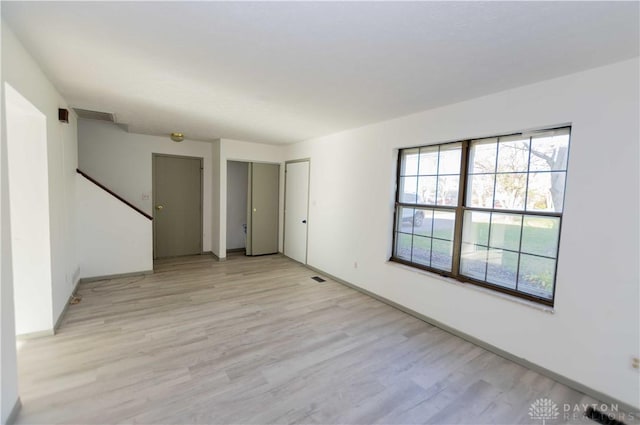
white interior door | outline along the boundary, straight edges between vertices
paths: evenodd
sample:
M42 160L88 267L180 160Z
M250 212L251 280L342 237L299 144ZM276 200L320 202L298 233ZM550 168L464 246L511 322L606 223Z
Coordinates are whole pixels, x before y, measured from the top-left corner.
M306 265L307 249L307 230L308 208L309 184L309 161L287 163L285 170L285 223L284 246L284 254L289 257Z

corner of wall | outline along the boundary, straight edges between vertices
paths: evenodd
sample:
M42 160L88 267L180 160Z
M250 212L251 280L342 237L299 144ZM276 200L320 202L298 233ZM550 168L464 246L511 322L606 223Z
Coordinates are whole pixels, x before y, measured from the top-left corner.
M212 228L211 232L212 246L212 251L218 258L222 258L226 257L226 253L221 253L221 236L220 232L221 226L221 186L222 178L221 161L222 139L217 139L212 142L212 190L213 194L212 199Z
M11 419L14 407L18 401L17 370L17 355L15 341L15 324L13 290L11 244L8 187L8 172L6 126L4 92L4 79L0 79L0 213L0 345L0 423L5 424ZM5 26L0 20L0 26Z

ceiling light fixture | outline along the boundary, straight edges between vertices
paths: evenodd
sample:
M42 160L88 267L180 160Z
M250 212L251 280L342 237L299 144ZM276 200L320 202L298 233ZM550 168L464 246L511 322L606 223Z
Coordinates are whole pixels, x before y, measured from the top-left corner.
M170 134L170 138L175 142L182 142L184 139L184 134L182 133L177 132L173 132Z

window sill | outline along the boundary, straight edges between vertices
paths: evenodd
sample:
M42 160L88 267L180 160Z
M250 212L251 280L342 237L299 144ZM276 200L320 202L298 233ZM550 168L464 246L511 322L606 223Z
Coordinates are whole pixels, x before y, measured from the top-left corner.
M398 262L387 260L386 263L393 267L397 267L407 271L415 273L452 284L457 286L476 291L512 302L540 311L551 314L555 314L555 308L507 294L472 284L459 281L455 279L432 272L412 267Z

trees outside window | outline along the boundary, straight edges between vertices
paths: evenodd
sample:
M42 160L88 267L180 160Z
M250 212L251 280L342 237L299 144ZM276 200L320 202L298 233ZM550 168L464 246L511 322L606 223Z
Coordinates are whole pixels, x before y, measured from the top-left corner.
M553 305L570 136L570 128L566 127L525 135L521 134L480 139L400 150L399 154L398 183L392 260L444 274L458 279L547 304Z

